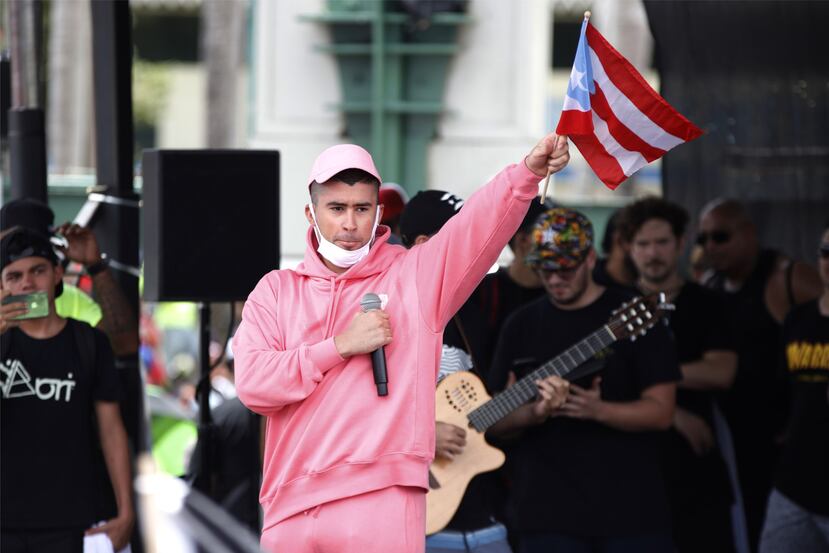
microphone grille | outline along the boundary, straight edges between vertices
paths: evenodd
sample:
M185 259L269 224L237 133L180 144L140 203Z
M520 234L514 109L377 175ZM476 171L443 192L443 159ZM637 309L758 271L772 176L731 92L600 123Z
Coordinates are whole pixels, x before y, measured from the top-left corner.
M363 311L375 310L376 309L381 309L382 303L380 298L377 294L369 292L364 295L360 302L361 307Z

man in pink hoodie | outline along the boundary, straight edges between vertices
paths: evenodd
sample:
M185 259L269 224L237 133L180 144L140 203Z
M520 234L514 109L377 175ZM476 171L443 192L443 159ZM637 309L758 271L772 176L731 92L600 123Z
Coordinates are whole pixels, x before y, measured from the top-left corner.
M356 145L338 145L324 151L315 161L308 182L311 200L305 211L310 225L304 261L294 270L275 270L264 276L248 298L233 344L238 395L244 404L267 419L261 501L264 511L262 547L272 552L423 552L425 539L425 492L428 488L428 469L434 453L434 390L444 327L479 283L520 224L543 176L560 171L569 161L567 139L548 135L519 163L506 168L467 201L462 209L430 241L409 250L388 243L389 227L378 226L384 208L378 204L379 174L368 152ZM373 380L370 352L384 346L388 369L388 396L379 396ZM383 309L361 313L360 300L367 293L376 293L383 301Z

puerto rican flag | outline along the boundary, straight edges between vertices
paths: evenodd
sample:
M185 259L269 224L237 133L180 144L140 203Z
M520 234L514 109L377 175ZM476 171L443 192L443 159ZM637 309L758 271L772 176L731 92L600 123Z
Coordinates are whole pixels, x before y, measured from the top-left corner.
M583 24L561 116L555 132L560 135L567 135L578 148L600 180L613 189L645 165L659 158L672 148L699 137L703 132L678 112L659 95L624 57L591 25L586 17Z

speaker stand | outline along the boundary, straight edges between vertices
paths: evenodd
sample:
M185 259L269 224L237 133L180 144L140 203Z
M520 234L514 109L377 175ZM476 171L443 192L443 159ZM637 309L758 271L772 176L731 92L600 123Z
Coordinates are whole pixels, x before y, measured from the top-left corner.
M216 489L216 474L214 465L215 453L215 428L210 409L210 393L212 388L210 378L211 369L209 351L210 341L211 315L210 302L199 302L200 325L199 329L200 371L200 377L198 387L199 410L198 441L201 451L197 473L192 485L197 489L209 497L213 497Z

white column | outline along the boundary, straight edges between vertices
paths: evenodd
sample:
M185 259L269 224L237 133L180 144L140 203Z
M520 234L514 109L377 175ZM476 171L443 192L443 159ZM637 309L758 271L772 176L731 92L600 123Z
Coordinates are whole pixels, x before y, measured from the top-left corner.
M429 187L449 190L466 197L506 165L520 160L544 133L549 116L545 104L551 52L551 7L547 0L524 0L509 2L501 0L475 0L469 4L469 14L474 20L462 28L459 40L460 50L450 65L445 101L446 113L439 122L438 138L431 147L429 158Z
M325 10L325 0L309 0L298 2L259 0L254 5L253 93L250 148L277 148L281 154L281 171L280 218L282 258L289 264L302 257L305 247L306 222L303 208L308 200L306 180L315 157L325 148L340 142L344 129L343 119L334 107L340 100L340 85L336 62L330 54L315 51L314 45L330 43L327 27L323 24L299 20L299 16L319 14Z

